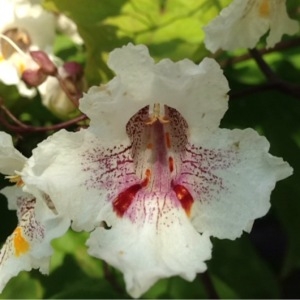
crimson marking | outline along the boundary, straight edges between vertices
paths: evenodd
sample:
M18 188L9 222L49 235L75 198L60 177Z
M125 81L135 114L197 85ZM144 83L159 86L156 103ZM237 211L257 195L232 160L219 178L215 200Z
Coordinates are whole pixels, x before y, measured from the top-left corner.
M142 184L135 184L126 189L125 191L121 192L113 202L113 209L117 215L119 217L123 217L123 216L132 203L138 191L143 187Z
M169 168L170 172L173 172L174 168L174 161L172 157L169 157L168 161L169 163Z
M118 217L122 217L131 205L137 193L143 188L147 186L150 180L151 175L151 171L147 168L145 172L146 177L141 183L135 184L129 187L120 193L113 202L113 209L117 215Z
M182 207L185 211L188 217L189 215L190 217L191 209L192 205L194 201L192 196L190 193L183 185L177 184L172 187Z

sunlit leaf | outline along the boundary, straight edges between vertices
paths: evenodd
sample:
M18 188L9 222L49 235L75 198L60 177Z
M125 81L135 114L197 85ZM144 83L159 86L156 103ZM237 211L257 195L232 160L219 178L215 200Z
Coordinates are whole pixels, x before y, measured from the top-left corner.
M43 294L43 289L39 281L35 279L31 278L30 274L27 272L22 272L16 277L12 278L6 286L3 291L0 295L0 299L38 299L42 298Z

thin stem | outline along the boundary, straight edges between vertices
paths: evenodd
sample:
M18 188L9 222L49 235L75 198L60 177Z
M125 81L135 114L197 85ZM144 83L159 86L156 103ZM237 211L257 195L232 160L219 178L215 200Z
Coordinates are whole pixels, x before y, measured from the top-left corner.
M114 275L111 271L111 269L108 264L104 261L103 262L102 261L103 265L104 278L111 284L114 289L120 293L124 294L124 290L118 283Z
M299 47L300 45L300 38L297 38L289 40L283 41L277 44L275 47L266 49L266 48L261 49L257 50L261 56L262 55L268 54L270 53L282 51L294 48L295 47ZM244 54L236 57L232 57L224 60L219 61L222 68L225 68L231 65L248 60L252 58L252 56L249 52ZM221 55L219 53L217 56Z
M212 281L210 276L207 271L202 274L199 275L200 278L206 289L207 294L209 299L220 299L220 298L214 287L214 285Z
M252 56L256 62L260 69L267 79L270 85L273 85L274 89L276 89L281 92L286 93L298 99L300 99L300 86L296 84L291 83L280 78L269 66L265 61L262 56L258 51L257 49L250 49L249 52Z
M71 94L69 90L64 81L58 73L57 71L57 74L55 76L58 80L62 89L65 93L69 99L73 104L74 106L78 108L79 104L79 98L81 97L76 97Z
M232 90L229 92L229 96L231 100L234 99L247 96L254 94L263 92L275 89L275 84L270 82L266 82L266 83L254 86L249 87L244 89L238 90Z
M254 59L261 70L265 76L265 77L271 81L275 81L279 80L279 78L273 71L265 61L262 56L257 49L253 48L255 49L249 49L249 52Z
M8 129L16 133L26 133L39 132L56 131L61 129L66 128L79 122L87 119L87 116L83 114L70 120L62 122L57 124L46 126L33 126L25 124L16 119L7 108L3 109L4 106L2 104L1 109L7 114L9 111L9 118L13 117L13 121L17 120L19 122L14 122L19 125L13 125L6 121L3 117L4 116L0 116L0 123Z
M27 129L28 125L24 123L17 119L3 103L4 102L0 100L0 107L5 114L15 123L20 127L25 129L26 127Z

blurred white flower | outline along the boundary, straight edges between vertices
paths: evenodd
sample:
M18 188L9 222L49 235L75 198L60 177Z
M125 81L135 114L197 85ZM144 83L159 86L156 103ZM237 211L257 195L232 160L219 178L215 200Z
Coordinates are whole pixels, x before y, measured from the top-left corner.
M37 50L41 50L51 53L55 35L55 19L54 15L44 10L40 4L29 1L21 0L1 0L0 21L0 79L3 83L17 86L21 95L32 97L36 92L34 88L29 88L21 81L21 77L25 69L37 69L38 65L34 62L29 54L29 51Z
M78 32L77 26L71 19L66 16L62 14L60 14L56 16L57 20L57 27L58 31L59 31L70 37L71 40L75 43L79 45L83 45L83 41L81 37Z
M270 194L276 182L292 174L292 168L280 158L268 154L269 142L252 129L240 130L219 129L220 121L227 109L228 84L218 64L213 59L205 59L198 65L187 59L175 63L167 59L155 64L145 46L128 45L111 53L108 62L109 67L116 72L116 77L107 84L91 88L80 101L80 108L91 120L89 128L73 133L61 130L39 144L20 175L26 186L42 191L50 197L59 213L72 220L72 229L93 231L88 241L89 253L106 261L124 273L128 293L134 297L139 297L159 279L176 275L192 281L197 273L207 270L205 261L211 258L211 247L210 236L233 239L250 230L254 220L266 214L270 206Z
M279 42L284 34L292 35L299 31L299 25L297 21L289 18L286 9L286 0L233 0L229 6L221 11L219 15L203 28L206 34L205 41L206 48L213 53L219 49L228 50L234 50L238 48L254 48L262 36L269 31L267 39L267 48L273 47L278 42Z

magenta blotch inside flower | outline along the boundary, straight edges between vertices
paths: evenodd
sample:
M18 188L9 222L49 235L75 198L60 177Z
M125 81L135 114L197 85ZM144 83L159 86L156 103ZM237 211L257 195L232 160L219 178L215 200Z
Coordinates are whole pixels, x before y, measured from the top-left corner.
M80 108L91 120L89 128L73 133L63 130L51 136L37 147L21 173L25 185L42 191L50 197L59 213L72 220L72 229L93 231L87 243L90 254L106 261L123 272L128 293L134 297L138 297L154 284L158 279L177 275L192 281L198 273L206 270L205 261L211 258L211 247L210 236L233 239L250 230L254 220L266 214L270 206L270 194L277 181L291 175L292 170L286 162L269 154L269 142L252 129L240 130L219 129L220 121L227 109L228 84L218 64L212 59L204 59L198 66L189 60L183 60L175 63L167 59L155 63L145 46L134 46L130 44L111 53L108 62L109 66L117 75L107 84L91 88L80 101Z

